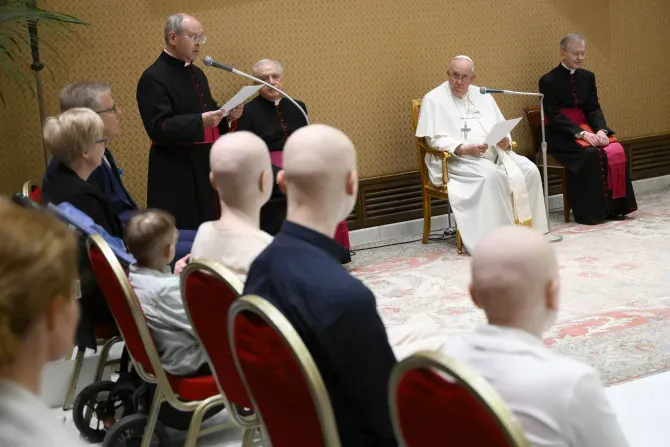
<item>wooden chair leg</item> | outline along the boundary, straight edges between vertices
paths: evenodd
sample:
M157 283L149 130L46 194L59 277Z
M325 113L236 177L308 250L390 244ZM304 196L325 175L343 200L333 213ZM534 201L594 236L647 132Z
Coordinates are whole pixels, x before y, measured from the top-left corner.
M565 223L570 223L570 211L571 207L570 202L568 197L567 188L566 173L565 169L561 172L562 189L564 209L564 217Z
M459 229L456 229L456 242L457 246L458 254L463 254L463 244Z
M422 244L428 244L429 240L431 228L431 216L432 212L431 205L432 207L431 201L431 197L424 193L423 196L423 208L424 224L423 233Z

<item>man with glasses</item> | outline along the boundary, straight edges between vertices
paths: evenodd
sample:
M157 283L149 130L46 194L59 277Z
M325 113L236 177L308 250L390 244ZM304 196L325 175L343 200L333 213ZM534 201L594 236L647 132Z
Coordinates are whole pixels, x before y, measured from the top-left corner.
M218 200L215 191L209 181L209 152L212 145L220 135L228 132L242 113L242 106L235 109L226 118L212 97L207 79L203 71L194 64L206 39L202 26L194 17L180 13L173 15L167 20L164 31L165 47L158 59L142 74L137 87L137 98L140 114L148 135L152 141L149 160L147 203L150 208L162 209L171 213L175 218L178 228L196 230L202 222L219 219Z
M586 42L580 34L569 34L560 41L561 63L539 80L539 90L543 93L546 121L546 136L548 151L566 167L567 192L576 222L584 224L596 224L605 219L622 220L623 216L637 210L637 205L623 147L617 142L609 140L614 133L608 126L599 102L594 73L582 68L586 54Z
M112 211L118 218L121 224L125 225L134 212L138 211L138 206L126 189L122 180L122 169L118 168L114 156L106 145L115 139L120 133L121 108L115 104L111 94L111 88L108 84L101 82L73 82L62 89L60 93L60 106L61 112L75 108L88 108L94 111L101 117L104 124L104 138L105 148L101 165L95 169L89 177L88 182L98 187L103 192L109 203ZM190 253L191 247L196 234L195 230L183 230L179 231L179 240L177 244L176 257L180 259ZM57 171L59 162L53 157L43 177L43 188L51 181L53 173Z
M278 233L286 217L286 197L276 183L276 178L283 165L283 149L287 139L297 130L307 124L303 115L294 104L284 99L281 94L264 85L256 97L246 104L244 114L238 121L237 129L251 132L263 139L270 151L273 173L275 180L271 198L261 209L261 229L269 234L274 235ZM284 70L280 62L268 59L262 59L253 66L252 75L279 89L283 89ZM347 263L351 261L348 230L346 222L341 222L336 229L335 240L345 248L342 253L342 262ZM300 101L296 101L306 113L307 109L304 103Z
M108 84L100 82L74 82L63 88L60 93L60 108L61 112L74 108L82 107L92 109L102 118L104 125L104 136L107 143L112 142L120 132L120 122L122 115L120 107L116 106L111 95L111 88ZM137 209L137 205L124 187L121 177L122 172L117 166L111 151L105 146L103 161L99 167L95 169L88 179L88 182L93 184L103 191L109 201L113 211L123 224L127 221L131 213ZM50 177L56 170L59 163L56 159L52 159L45 173L43 180L43 185L50 181Z
M448 188L451 206L465 247L470 252L487 233L496 228L514 224L536 228L543 233L548 231L540 176L537 167L526 158L518 155L511 150L511 136L506 136L494 146L488 146L483 143L493 126L504 118L492 95L482 95L477 87L473 85L476 79L474 62L468 56L458 56L449 63L448 81L426 94L422 102L416 136L425 138L426 143L433 149L449 152L448 167ZM442 163L439 157L427 153L425 160L431 181L436 186L442 187Z

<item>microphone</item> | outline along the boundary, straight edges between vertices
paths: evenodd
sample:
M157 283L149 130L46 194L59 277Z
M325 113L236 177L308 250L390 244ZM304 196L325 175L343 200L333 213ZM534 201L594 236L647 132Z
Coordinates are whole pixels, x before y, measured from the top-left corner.
M498 89L493 89L484 87L480 87L479 91L482 95L485 94L508 94L513 95L532 96L536 96L541 97L545 96L541 93L527 92L520 92L508 90Z
M216 61L210 56L206 56L203 60L204 65L209 66L213 66L217 68L225 70L231 72L233 71L233 68L227 65L220 63Z
M498 89L492 89L484 87L481 87L480 89L480 93L483 94L491 94L504 93L508 93L504 90Z
M211 56L206 56L203 60L204 65L217 68L245 77L276 91L296 106L305 119L307 125L310 125L310 120L302 107L291 97L283 91L276 87L264 81L246 73L236 69L228 65L226 65L214 60Z

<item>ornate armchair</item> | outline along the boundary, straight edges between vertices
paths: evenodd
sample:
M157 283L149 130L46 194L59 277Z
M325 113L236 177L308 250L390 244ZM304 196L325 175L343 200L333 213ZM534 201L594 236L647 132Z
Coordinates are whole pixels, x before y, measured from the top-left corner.
M428 244L431 228L432 200L433 197L438 199L449 200L447 187L448 179L447 161L451 156L448 152L436 150L429 147L421 137L416 139L418 162L422 188L423 208L424 226L422 244ZM425 163L425 157L427 153L441 158L442 164L442 185L438 187L434 185L430 180L427 167ZM418 124L418 120L422 99L412 100L412 109L413 129L416 130ZM458 228L456 231L456 238L458 253L462 255L463 245Z

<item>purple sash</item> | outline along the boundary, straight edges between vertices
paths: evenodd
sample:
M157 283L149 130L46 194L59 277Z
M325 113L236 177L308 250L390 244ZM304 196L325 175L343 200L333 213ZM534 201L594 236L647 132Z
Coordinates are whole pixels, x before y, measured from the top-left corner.
M613 142L602 148L607 153L608 165L608 181L607 188L612 191L612 198L615 199L626 197L627 190L626 185L626 158L624 149L619 142ZM577 125L581 125L587 123L586 117L583 110L578 108L561 108L560 112Z
M283 151L270 151L270 155L271 163L276 166L280 168L284 167L283 166Z

